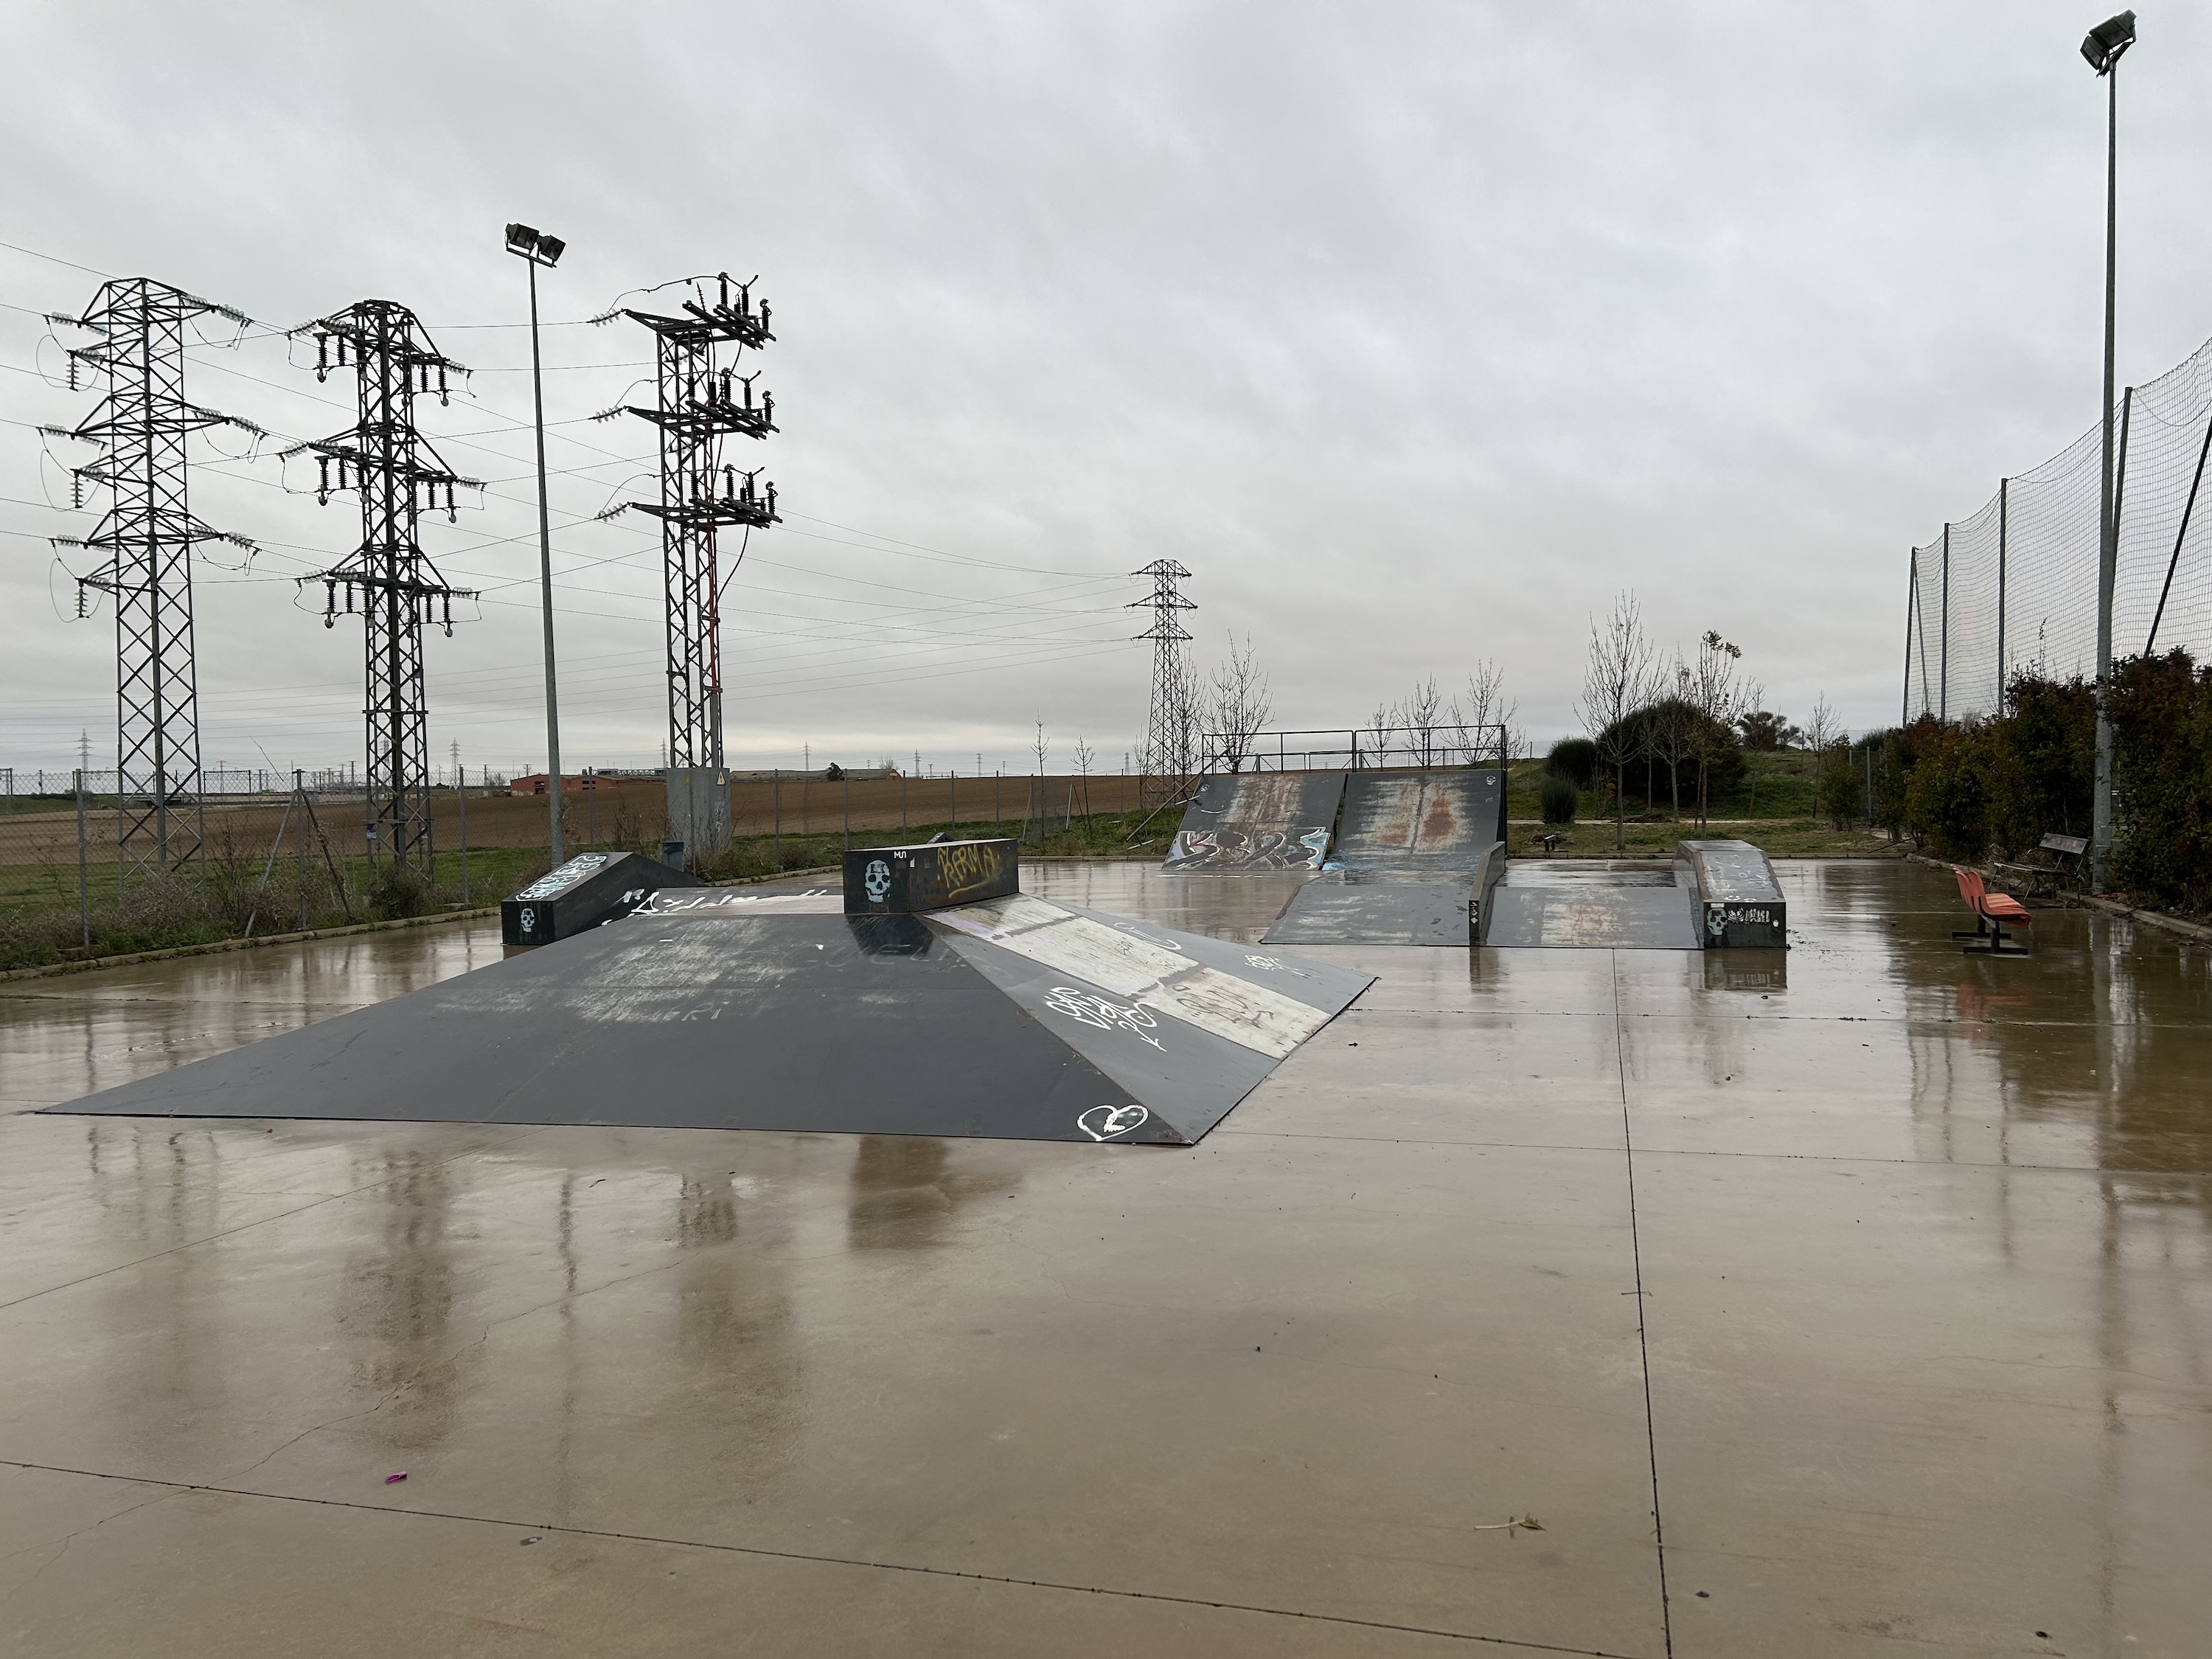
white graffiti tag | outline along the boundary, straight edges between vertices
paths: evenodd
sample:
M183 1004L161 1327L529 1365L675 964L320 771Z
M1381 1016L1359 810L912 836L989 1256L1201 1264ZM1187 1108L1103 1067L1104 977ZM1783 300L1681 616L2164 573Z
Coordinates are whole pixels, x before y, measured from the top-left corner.
M1043 1000L1048 1009L1103 1031L1123 1028L1158 1050L1164 1047L1152 1033L1158 1025L1158 1018L1149 1011L1139 1006L1121 1004L1099 995L1067 986L1054 987Z
M869 899L877 902L882 902L890 890L891 881L890 867L884 860L873 860L866 866L864 881L865 890Z

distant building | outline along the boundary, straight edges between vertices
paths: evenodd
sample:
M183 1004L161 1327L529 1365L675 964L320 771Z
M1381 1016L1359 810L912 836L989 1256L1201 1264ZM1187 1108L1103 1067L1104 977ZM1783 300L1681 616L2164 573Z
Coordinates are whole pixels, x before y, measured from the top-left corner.
M519 776L509 780L507 793L515 796L544 795L548 793L548 774L536 774ZM562 793L594 792L605 780L597 774L562 775Z

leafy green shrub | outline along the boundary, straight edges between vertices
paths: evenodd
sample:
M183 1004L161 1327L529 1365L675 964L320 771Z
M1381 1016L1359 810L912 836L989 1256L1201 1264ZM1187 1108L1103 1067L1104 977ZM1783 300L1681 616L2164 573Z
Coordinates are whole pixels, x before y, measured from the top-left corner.
M1707 803L1717 802L1741 782L1748 769L1741 741L1733 726L1705 714L1680 698L1668 698L1626 715L1607 732L1605 748L1643 757L1630 763L1623 780L1625 794L1649 806L1679 800L1686 810L1694 808L1702 770Z
M1959 726L1935 726L1924 733L1915 728L1915 746L1919 751L1906 787L1905 813L1910 824L1941 857L1973 862L1982 859L1990 847L1990 777L2002 740L1990 722L1978 722Z
M1596 744L1589 738L1568 738L1554 743L1547 756L1544 769L1550 776L1565 780L1580 790L1592 787L1597 765L1598 755Z
M2078 677L2059 682L2022 671L2008 684L2007 717L1992 723L2000 741L1988 775L1990 839L2009 858L2024 855L2048 833L2089 834L2094 798L2095 699L2094 684Z
M2109 868L2111 879L2138 901L2158 908L2201 913L2212 908L2212 669L2198 671L2187 653L2178 649L2160 657L2135 659L2116 665L2109 709L2114 736L2114 848Z
M1572 781L1562 775L1551 775L1544 777L1540 786L1539 797L1542 821L1547 824L1566 824L1575 823L1580 793Z
M1856 760L1853 750L1839 745L1822 758L1819 777L1819 796L1820 809L1834 830L1844 830L1856 823L1866 809L1866 793L1863 759Z

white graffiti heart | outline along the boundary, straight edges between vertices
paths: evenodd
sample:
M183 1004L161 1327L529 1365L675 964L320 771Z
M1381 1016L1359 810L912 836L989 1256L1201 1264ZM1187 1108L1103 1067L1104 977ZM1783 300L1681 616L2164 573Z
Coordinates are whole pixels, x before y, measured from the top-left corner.
M1079 1116L1078 1126L1094 1140L1102 1141L1124 1135L1141 1127L1149 1118L1148 1109L1140 1105L1133 1103L1120 1107L1100 1105L1088 1109Z

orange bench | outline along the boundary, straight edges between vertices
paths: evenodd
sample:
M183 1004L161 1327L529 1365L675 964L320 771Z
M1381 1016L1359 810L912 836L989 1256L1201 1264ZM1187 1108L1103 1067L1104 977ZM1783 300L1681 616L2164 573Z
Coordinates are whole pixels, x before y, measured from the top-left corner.
M1953 931L1953 939L1971 941L1964 947L1967 953L1993 954L2029 954L2025 946L2006 934L2003 925L2008 921L2021 927L2033 925L2033 915L2016 899L2003 892L1990 893L1979 872L1954 866L1961 899L1978 920L1977 928L1972 932Z

